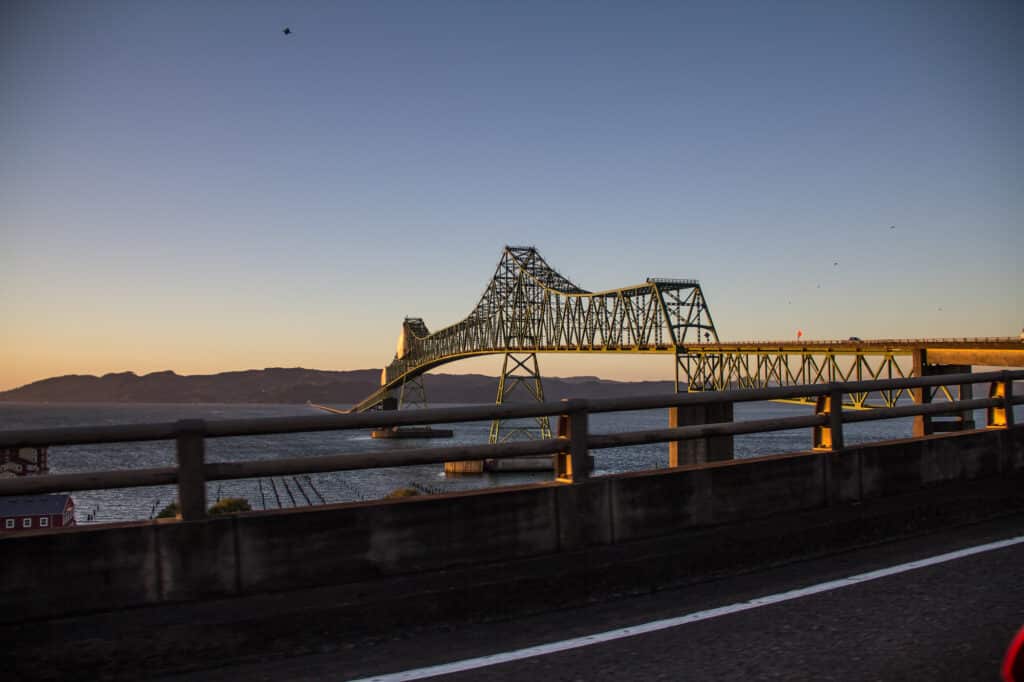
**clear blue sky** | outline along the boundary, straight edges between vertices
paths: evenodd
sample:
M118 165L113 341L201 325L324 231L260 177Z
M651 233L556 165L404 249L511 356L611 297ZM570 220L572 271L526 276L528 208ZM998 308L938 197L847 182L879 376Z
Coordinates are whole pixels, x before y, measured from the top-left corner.
M0 15L0 390L53 374L171 369L185 373L284 365L339 369L380 366L390 359L403 315L421 315L433 329L455 322L472 309L505 244L534 244L553 265L586 289L613 288L655 276L700 278L723 338L844 337L1016 335L1024 324L1024 46L1024 4L1017 2L364 2L6 2ZM549 374L597 373L616 378L670 376L670 360L590 363L542 358ZM497 359L445 369L496 372Z

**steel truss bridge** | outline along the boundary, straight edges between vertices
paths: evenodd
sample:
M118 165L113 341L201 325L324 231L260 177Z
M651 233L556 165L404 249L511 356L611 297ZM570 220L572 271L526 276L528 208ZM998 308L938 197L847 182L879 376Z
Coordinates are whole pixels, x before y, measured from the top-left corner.
M536 353L662 354L675 356L676 390L700 391L810 384L962 372L973 365L1024 366L1024 342L1011 338L957 339L892 339L886 340L721 342L701 286L697 280L648 278L641 284L594 292L581 288L551 267L534 247L506 246L495 272L475 308L461 321L432 333L421 318L405 318L393 361L383 369L380 388L351 409L356 413L377 407L402 407L426 401L420 377L431 369L468 357L491 354L507 354L496 401L502 402L511 385L525 384L535 399L544 400ZM958 386L911 394L901 390L851 395L851 407L894 406L903 397L926 403L934 397L962 397ZM492 428L492 441L497 438L496 428Z
M955 373L975 365L994 366L1024 366L1024 342L1010 338L961 338L957 339L889 339L830 341L752 341L690 345L680 355L679 364L690 385L689 390L727 390L731 388L755 388L883 379ZM907 389L850 394L847 406L856 408L893 407L903 397L919 401L941 396L952 401L961 387L938 386L931 396L920 396Z
M581 288L554 270L533 247L505 247L495 273L474 309L464 320L431 334L421 318L405 318L394 361L383 370L380 389L352 409L358 412L377 406L393 393L437 366L469 357L489 354L582 353L648 353L675 354L688 343L718 341L718 335L697 280L648 278L644 283L595 293Z

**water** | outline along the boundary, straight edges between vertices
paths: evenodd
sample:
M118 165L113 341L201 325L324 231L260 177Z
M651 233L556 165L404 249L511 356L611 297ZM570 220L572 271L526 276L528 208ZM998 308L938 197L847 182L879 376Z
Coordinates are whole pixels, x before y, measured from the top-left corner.
M446 477L438 464L395 468L212 482L207 486L210 503L222 497L245 497L255 510L306 506L310 502L345 502L377 499L400 487L414 487L426 492L448 492L552 480L550 472L524 472ZM188 418L231 419L311 415L316 412L305 405L173 404L30 404L0 403L1 430L165 422ZM448 424L455 431L454 438L428 441L375 440L364 430L213 439L207 440L207 460L213 462L255 460L361 452L381 452L396 448L487 443L490 422ZM173 441L53 447L48 450L51 474L172 466L175 462ZM173 485L111 490L74 492L78 523L100 523L150 518L176 497ZM597 475L661 468L668 462L668 444L655 444L594 451ZM810 449L811 429L737 436L733 444L738 458ZM600 434L667 427L667 410L655 410L590 415L590 431ZM910 437L913 419L904 418L844 426L846 444ZM734 418L739 421L810 414L811 407L776 403L737 403ZM977 424L983 424L984 414L978 413Z

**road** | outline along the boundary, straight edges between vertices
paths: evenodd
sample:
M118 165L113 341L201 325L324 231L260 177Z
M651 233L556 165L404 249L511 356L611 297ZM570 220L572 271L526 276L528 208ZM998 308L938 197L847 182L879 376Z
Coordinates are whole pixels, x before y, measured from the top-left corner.
M228 680L348 680L384 675L383 680L432 679L446 682L528 680L879 680L996 680L1002 655L1013 633L1024 623L1024 542L915 568L904 564L990 543L1024 538L1024 519L1018 516L687 587L514 620L406 633L389 639L340 642L322 654L249 663L168 678L201 682ZM473 660L546 644L558 649L567 639L611 633L608 641L492 664ZM699 620L622 638L615 630L698 613ZM894 567L900 572L838 587L828 582ZM423 668L461 661L472 669L435 676ZM739 604L743 610L701 616L701 612ZM809 588L817 593L794 596L785 593ZM748 600L766 598L776 603L749 605Z

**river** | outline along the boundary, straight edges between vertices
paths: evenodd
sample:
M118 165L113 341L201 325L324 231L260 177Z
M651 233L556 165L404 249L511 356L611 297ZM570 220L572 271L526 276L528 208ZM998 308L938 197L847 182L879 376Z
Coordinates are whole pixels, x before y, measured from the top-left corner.
M377 499L400 487L413 487L425 492L448 492L550 480L551 473L538 472L445 476L439 464L407 467L218 482L209 483L208 494L211 503L222 497L245 497L255 509L278 509L325 502L343 502ZM306 405L228 404L36 404L0 403L0 430L163 422L189 418L230 419L310 415L315 411ZM373 440L366 430L208 439L206 460L216 462L377 451L426 445L427 441ZM48 450L51 474L171 466L175 463L173 441L53 447ZM77 523L102 523L150 518L176 496L172 485L141 488L74 492ZM667 443L595 451L596 475L665 467L668 457ZM809 449L811 429L739 436L735 440L735 455L740 458ZM590 429L593 434L667 427L666 409L591 415ZM900 419L845 425L846 444L911 436L912 418ZM742 403L735 406L736 421L809 414L810 406L774 403ZM487 443L489 422L451 424L454 438L429 441L430 445ZM985 416L976 414L980 426Z

